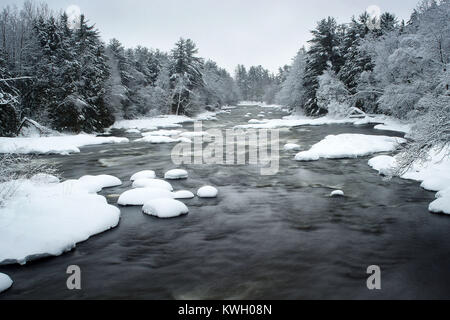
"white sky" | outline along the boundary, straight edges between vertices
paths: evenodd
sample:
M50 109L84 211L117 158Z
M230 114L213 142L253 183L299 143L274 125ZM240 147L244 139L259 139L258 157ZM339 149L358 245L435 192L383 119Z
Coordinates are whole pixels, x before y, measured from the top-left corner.
M191 38L197 43L202 57L210 58L232 73L238 63L248 66L260 64L272 71L276 71L278 67L289 63L300 47L310 39L310 30L314 29L317 21L328 16L333 16L340 22L348 22L352 15L358 15L371 5L378 5L382 11L394 12L399 18L407 20L419 0L207 0L46 0L51 8L56 10L65 9L70 5L77 5L90 21L95 23L105 41L114 37L118 39L127 47L141 45L166 51L171 49L179 37ZM16 0L0 0L0 7L9 4L21 4Z

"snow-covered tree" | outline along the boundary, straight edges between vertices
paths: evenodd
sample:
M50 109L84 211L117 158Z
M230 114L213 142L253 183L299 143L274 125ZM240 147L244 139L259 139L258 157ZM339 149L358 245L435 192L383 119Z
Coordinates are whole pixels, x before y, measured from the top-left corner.
M319 76L319 87L317 91L317 103L319 108L327 110L328 114L335 117L342 117L348 115L351 107L350 102L350 94L344 83L340 80L334 71L330 68L325 71L323 75Z
M276 97L277 104L278 103L300 110L303 106L305 95L305 89L303 80L304 80L306 64L306 52L303 47L297 54L293 62L288 71L285 80L281 83L281 88Z
M315 30L312 31L313 39L309 41L310 47L307 53L307 60L304 80L304 84L306 96L304 108L307 114L312 115L322 114L327 111L318 106L317 101L316 93L319 86L318 78L331 64L331 68L336 72L339 72L341 65L341 57L339 51L339 37L337 31L337 24L335 19L330 17L319 22Z

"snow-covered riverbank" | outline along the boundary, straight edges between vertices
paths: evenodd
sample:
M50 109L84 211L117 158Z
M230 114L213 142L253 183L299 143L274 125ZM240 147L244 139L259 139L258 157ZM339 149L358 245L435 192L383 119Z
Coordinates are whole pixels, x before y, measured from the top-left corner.
M117 178L105 175L96 177L92 176L83 177L78 180L69 180L59 183L56 177L42 176L35 179L12 181L0 184L0 188L12 190L14 195L0 210L0 264L18 263L23 264L31 260L45 256L57 256L74 248L78 242L82 242L95 235L117 226L120 218L120 210L113 206L108 205L105 197L95 194L104 188L115 186L122 183Z
M80 147L91 145L125 143L129 141L127 138L109 137L99 137L94 135L84 134L80 134L78 135L68 135L44 137L18 137L10 138L0 137L0 153L31 154L56 154L67 155L73 153L80 153Z
M412 167L400 176L399 178L413 180L421 182L421 187L429 191L438 192L436 195L436 200L431 203L429 207L429 211L435 213L441 213L450 214L450 160L448 156L448 150L442 150L438 152L434 151L429 152L429 157L427 161L421 163L417 163ZM395 173L397 165L397 158L394 156L381 155L373 158L369 161L369 165L383 175L389 176Z

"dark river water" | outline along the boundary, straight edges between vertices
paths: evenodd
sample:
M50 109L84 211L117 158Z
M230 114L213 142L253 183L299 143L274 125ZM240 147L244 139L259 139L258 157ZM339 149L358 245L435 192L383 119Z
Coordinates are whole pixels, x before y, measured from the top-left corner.
M182 166L189 171L189 179L172 183L176 190L187 189L194 192L203 185L215 185L220 193L217 199L195 199L184 201L190 209L190 214L176 219L162 220L144 215L139 207L121 208L121 221L117 228L93 237L62 256L43 259L23 266L0 266L0 272L8 273L14 281L13 288L0 295L0 299L411 299L450 298L450 217L430 214L427 209L435 194L422 190L417 182L398 179L386 181L367 165L368 158L298 162L293 160L295 153L281 151L280 172L273 176L260 176L259 166L193 165ZM71 179L85 175L112 174L125 181L123 186L102 191L112 204L118 199L113 196L130 188L129 178L134 172L153 168L161 178L166 170L175 168L170 157L171 145L152 145L143 143L84 147L79 155L46 157L61 166L63 178ZM307 148L330 134L352 133L396 135L392 132L374 130L371 126L330 125L314 127L308 126L281 130L282 143L293 140ZM243 116L250 111L254 119L261 109L247 106L218 116L219 121L203 122L206 128L229 128L249 121ZM79 265L82 271L82 291L69 291L66 287L68 265ZM368 291L366 268L377 264L381 269L382 291ZM344 189L346 196L342 198L330 198L329 193L336 188ZM275 111L267 117L279 118L285 114ZM131 141L139 137L127 134ZM186 124L185 128L192 130L192 124ZM113 135L126 135L118 130Z

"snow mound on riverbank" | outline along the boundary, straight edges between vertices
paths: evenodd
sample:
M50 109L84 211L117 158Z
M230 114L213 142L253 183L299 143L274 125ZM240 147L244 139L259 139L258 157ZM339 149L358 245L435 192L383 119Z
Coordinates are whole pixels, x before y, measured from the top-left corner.
M116 122L110 129L128 129L151 130L155 130L159 128L178 128L182 127L182 123L194 122L194 120L190 118L185 116L168 115L166 116L146 118L134 120L121 120Z
M163 180L157 179L139 179L134 181L132 187L135 188L149 188L164 189L169 191L173 191L173 189L172 185L168 182Z
M139 188L131 190L125 192L120 196L118 200L118 204L122 206L141 206L148 201L156 199L173 199L174 195L172 192L165 189L149 188Z
M157 199L151 200L145 203L142 210L146 214L160 218L172 218L187 214L190 212L186 205L181 202L180 201L168 198L163 198L161 199Z
M7 188L13 186L15 190L15 196L7 201L5 206L0 209L0 264L15 263L24 264L29 261L46 256L57 256L74 248L77 243L85 241L92 236L108 230L118 225L120 217L120 210L114 206L108 205L106 199L102 196L91 193L86 182L74 180L70 183L37 183L30 180L17 180L4 183L0 186ZM104 182L108 180L98 179Z
M377 136L357 134L341 134L339 135L329 135L323 140L313 146L310 150L301 152L296 155L295 160L300 161L313 161L322 158L335 159L350 158L354 158L379 152L394 151L401 143L405 143L407 141L402 138L383 136Z
M436 200L430 204L429 211L436 213L443 213L450 214L450 160L447 154L448 150L443 150L438 152L433 150L429 154L428 160L422 163L416 163L405 173L400 176L399 178L413 180L421 182L421 187L427 190L438 192ZM369 165L380 173L389 176L395 173L397 162L396 157L386 156L379 156L369 160Z
M0 274L0 293L7 290L8 289L12 286L13 282L9 276L5 274L1 273Z
M19 137L9 138L0 137L0 153L32 154L56 154L67 155L73 153L80 153L80 147L90 145L109 144L111 143L116 144L129 142L128 138L108 137L98 137L94 135L82 134L77 135L69 135L45 137L23 138Z

